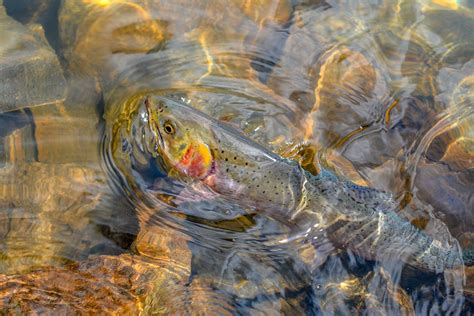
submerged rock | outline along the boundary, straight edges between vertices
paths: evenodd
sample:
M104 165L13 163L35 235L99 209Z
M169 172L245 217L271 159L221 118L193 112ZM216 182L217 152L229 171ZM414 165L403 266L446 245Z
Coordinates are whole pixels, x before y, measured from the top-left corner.
M70 264L60 268L56 267L46 267L24 274L0 275L0 308L8 313L63 314L95 314L99 313L116 314L137 314L143 311L147 298L152 292L155 300L161 299L161 310L155 310L154 314L170 315L183 312L184 308L181 304L177 304L175 297L185 290L185 284L181 278L182 271L170 264L158 264L139 257L128 255L120 256L97 256L79 263Z
M15 21L6 14L4 7L0 5L0 76L2 80L0 87L0 113L17 109L59 102L65 99L66 94L65 81L59 61L55 53L49 46L44 36L41 26L35 25L29 28Z
M0 222L2 240L1 247L0 273L17 273L46 265L60 265L70 260L80 260L99 249L105 252L119 253L124 251L117 243L103 235L99 227L107 226L110 230L134 233L134 217L128 213L123 205L114 207L113 200L117 200L109 190L103 175L100 171L73 164L65 164L51 165L39 163L18 163L8 164L0 168L0 211L5 215Z

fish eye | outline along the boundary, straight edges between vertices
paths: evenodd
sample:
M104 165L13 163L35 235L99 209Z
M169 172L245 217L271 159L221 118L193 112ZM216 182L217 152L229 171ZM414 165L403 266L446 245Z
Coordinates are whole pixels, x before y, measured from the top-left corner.
M171 135L175 133L175 129L174 125L169 121L165 121L163 125L163 129L166 133Z

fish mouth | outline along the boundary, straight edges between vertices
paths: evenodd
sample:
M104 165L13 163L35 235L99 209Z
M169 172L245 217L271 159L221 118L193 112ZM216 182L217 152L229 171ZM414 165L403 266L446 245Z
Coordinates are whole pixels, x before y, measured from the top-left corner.
M156 131L157 129L158 139L159 137L158 142L159 143L155 146L159 148L156 148L157 152L160 148L164 148L165 144L164 139L163 141L163 137L159 129L157 127Z
M144 102L148 118L148 126L150 130L155 136L158 140L157 144L155 145L155 149L158 153L161 148L164 148L165 144L163 137L158 127L157 123L153 114L152 107L149 96L146 96ZM158 114L155 115L158 116Z

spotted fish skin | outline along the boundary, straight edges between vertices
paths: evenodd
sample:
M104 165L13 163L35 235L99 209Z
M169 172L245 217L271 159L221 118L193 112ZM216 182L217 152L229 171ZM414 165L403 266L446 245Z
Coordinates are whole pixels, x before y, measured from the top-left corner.
M403 259L412 265L422 269L439 273L446 269L453 269L463 264L458 243L453 243L452 247L443 247L437 241L395 213L396 204L388 194L371 188L356 185L326 170L315 176L305 171L295 162L275 156L260 149L237 150L232 148L245 148L233 141L220 141L220 148L214 148L217 168L216 179L210 183L214 190L222 194L231 195L242 203L260 210L265 210L298 221L298 214L314 213L314 223L321 227L342 226L332 233L331 239L337 241L341 246L349 248L369 258Z
M341 241L345 247L356 249L361 253L371 258L402 259L414 266L422 269L439 273L447 269L452 269L463 266L463 262L459 244L454 242L448 246L444 246L439 242L401 217L395 212L396 206L395 202L388 194L371 188L359 186L347 180L341 178L328 171L324 170L317 176L307 175L309 179L306 190L307 196L315 202L308 203L311 211L318 212L336 213L342 217L343 224L340 229L333 232L333 238Z
M396 214L394 201L388 194L371 188L359 186L326 170L315 176L304 170L294 161L280 157L244 136L237 131L181 102L161 96L155 96L147 102L158 108L156 121L173 122L176 129L184 129L192 131L192 138L188 134L184 137L207 147L212 157L212 171L203 178L193 179L186 174L181 178L186 181L199 181L204 183L216 192L230 198L247 207L291 220L296 222L304 213L306 221L309 213L312 220L321 227L338 227L332 231L330 238L360 254L376 259L389 257L401 259L414 266L431 271L438 272L463 265L459 244L455 241L450 247L444 245ZM160 154L166 157L167 153L162 147ZM156 144L159 152L160 144ZM159 136L163 138L163 131ZM165 142L161 146L166 147Z

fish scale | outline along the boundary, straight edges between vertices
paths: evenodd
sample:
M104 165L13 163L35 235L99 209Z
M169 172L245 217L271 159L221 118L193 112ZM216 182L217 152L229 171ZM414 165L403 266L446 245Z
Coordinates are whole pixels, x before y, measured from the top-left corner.
M244 198L243 203L247 203L252 207L262 207L277 210L281 212L286 210L291 211L295 209L301 198L302 173L299 165L292 163L287 165L281 164L281 161L272 156L267 157L263 156L250 162L238 152L222 150L215 148L213 154L215 160L219 161L217 173L223 178L231 181L231 185L227 191L224 187L222 190L239 198ZM226 147L232 145L229 143L221 142L221 147Z
M245 160L235 152L228 156L216 156L218 161L223 161L221 165L227 177L240 184L245 184L244 188L227 192L233 194L241 201L251 202L250 206L271 211L284 211L288 216L302 211L297 208L303 205L305 212L324 213L314 222L327 227L340 224L340 228L331 234L331 239L341 246L350 248L369 258L385 258L390 259L403 258L413 265L426 270L438 272L462 265L460 251L457 244L447 248L440 247L434 239L394 213L395 203L386 193L369 188L359 186L339 178L325 169L317 176L313 176L286 159L278 159L258 167L251 167L240 164ZM305 203L301 202L304 193ZM286 181L289 177L294 181ZM293 220L298 221L297 215ZM321 224L321 217L325 220Z
M350 248L355 252L372 259L381 260L391 259L402 260L416 267L439 273L445 270L460 267L464 263L458 241L446 245L428 235L397 214L395 201L386 193L371 188L359 186L324 169L316 176L304 170L294 161L278 156L224 124L179 101L161 96L153 96L146 99L156 110L156 126L151 127L159 137L156 141L159 154L166 160L175 161L180 152L172 152L173 142L205 145L209 150L213 160L211 171L202 178L198 179L183 175L179 178L184 181L203 181L214 191L256 211L264 212L272 216L286 219L296 223L309 220L312 227L325 228L330 239L337 245ZM167 136L160 129L163 122L172 122L177 130L176 135ZM168 166L171 170L175 167L169 162ZM193 133L182 133L183 129ZM173 172L173 177L180 173Z
M344 214L348 223L332 234L332 238L342 240L346 247L353 248L372 258L384 258L393 259L399 257L418 267L431 271L440 272L447 268L451 269L463 265L459 244L455 243L450 247L444 247L431 237L394 212L395 203L386 193L365 187L361 187L339 178L327 171L324 171L310 182L309 194L314 196L322 195L327 204L336 212ZM320 191L323 187L325 192Z

